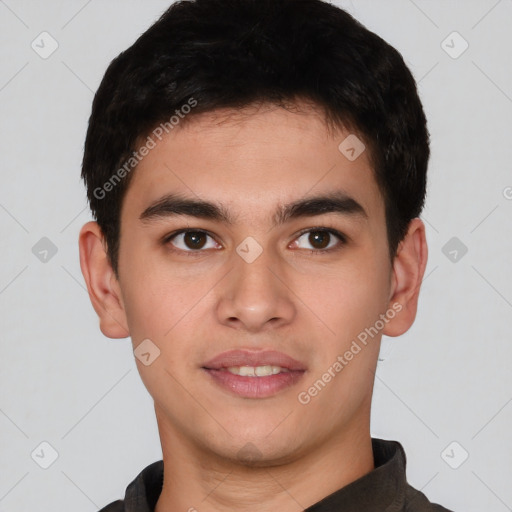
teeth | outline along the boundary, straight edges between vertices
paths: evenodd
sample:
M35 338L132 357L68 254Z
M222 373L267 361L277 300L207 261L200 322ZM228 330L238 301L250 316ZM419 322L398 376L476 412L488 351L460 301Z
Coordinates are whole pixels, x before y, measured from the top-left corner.
M274 375L278 374L282 372L289 372L288 369L279 367L279 366L266 365L264 366L253 367L249 366L235 366L227 368L229 372L236 375L252 377L258 377Z

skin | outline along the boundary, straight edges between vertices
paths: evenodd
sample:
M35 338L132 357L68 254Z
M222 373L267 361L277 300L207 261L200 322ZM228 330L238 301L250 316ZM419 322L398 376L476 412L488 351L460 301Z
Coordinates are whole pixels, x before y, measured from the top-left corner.
M148 337L162 352L148 367L136 359L140 376L154 400L165 465L164 486L155 511L181 510L216 511L298 511L308 507L374 469L370 430L370 406L381 335L399 336L414 322L420 286L427 260L425 229L420 219L413 220L393 262L389 259L383 198L375 180L366 150L352 162L337 149L349 132L328 130L320 113L305 104L299 113L272 106L196 115L164 138L139 164L122 205L118 279L109 264L101 231L94 221L83 226L79 237L81 267L103 334L114 339L131 336L134 348ZM242 398L217 387L201 367L208 360L226 349L279 350L306 364L307 370L299 383L265 399ZM139 216L153 201L170 192L223 204L236 221L230 224L186 216L164 217L144 223ZM335 190L343 191L363 207L367 215L328 213L272 225L272 216L279 205ZM357 336L395 304L400 304L402 310L305 406L298 401L298 393L308 389L350 346ZM321 227L338 229L348 237L343 245L334 235L328 243L339 250L322 254L301 230ZM181 238L163 243L164 236L185 228L208 230L205 248L191 256ZM235 250L248 235L256 239L264 252L253 262L248 264Z

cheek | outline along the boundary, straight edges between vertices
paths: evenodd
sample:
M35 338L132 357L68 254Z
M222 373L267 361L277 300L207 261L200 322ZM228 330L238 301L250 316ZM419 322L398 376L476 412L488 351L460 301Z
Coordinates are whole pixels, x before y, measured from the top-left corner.
M188 283L185 287L179 277L173 270L162 265L157 258L150 258L151 252L143 247L130 244L130 240L125 240L124 252L121 270L120 280L127 321L133 341L135 345L143 339L148 338L158 340L163 340L169 332L190 307L197 292L193 283Z
M160 273L156 267L150 271L138 272L136 278L132 276L123 292L126 312L133 348L137 358L137 349L143 341L150 339L149 349L143 351L156 355L149 365L145 365L143 359L136 361L139 373L146 387L155 399L161 398L168 402L172 409L181 407L179 397L183 398L183 391L179 383L188 372L194 368L196 346L193 341L197 330L197 319L194 315L194 307L198 301L198 296L201 292L196 285L183 285L177 277Z
M386 309L389 290L389 268L373 255L366 255L361 253L342 263L335 269L327 273L320 274L313 278L309 276L300 283L298 295L317 317L319 326L329 334L329 338L338 342L350 340L367 327L374 324L376 319Z
M126 291L126 301L125 305L128 323L132 339L148 338L165 341L183 328L182 326L187 324L187 316L197 302L200 291L197 286L191 285L183 286L176 280L164 276L160 279L156 273L148 276L137 285L137 281L132 281Z

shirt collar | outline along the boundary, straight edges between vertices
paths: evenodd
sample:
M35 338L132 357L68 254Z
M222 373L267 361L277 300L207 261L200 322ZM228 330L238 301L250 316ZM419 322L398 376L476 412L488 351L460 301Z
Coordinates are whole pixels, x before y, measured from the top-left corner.
M351 483L326 497L305 510L305 512L328 512L334 510L342 510L346 512L367 512L378 510L385 512L393 512L401 510L405 500L406 478L405 474L406 458L403 448L399 442L372 438L372 445L375 469ZM124 502L125 512L153 512L163 485L163 461L159 460L146 467L127 488Z
M326 512L336 510L342 510L346 512L368 512L378 510L385 512L393 512L402 510L405 498L405 490L407 485L405 469L406 465L406 456L403 448L399 442L372 438L372 445L374 457L374 470L335 492L305 510L305 512Z

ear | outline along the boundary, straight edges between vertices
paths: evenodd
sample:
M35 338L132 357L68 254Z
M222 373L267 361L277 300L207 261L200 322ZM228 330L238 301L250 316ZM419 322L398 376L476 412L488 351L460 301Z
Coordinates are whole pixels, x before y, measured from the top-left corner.
M95 222L88 222L82 228L79 235L80 266L86 283L91 302L99 318L101 333L110 338L125 338L129 336L124 305L119 284L108 258L106 250L107 245L99 225Z
M419 218L415 218L410 223L406 236L399 245L393 264L389 307L398 313L389 321L382 333L388 336L398 336L406 332L412 325L416 316L419 293L427 262L428 254L424 223Z

